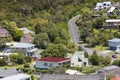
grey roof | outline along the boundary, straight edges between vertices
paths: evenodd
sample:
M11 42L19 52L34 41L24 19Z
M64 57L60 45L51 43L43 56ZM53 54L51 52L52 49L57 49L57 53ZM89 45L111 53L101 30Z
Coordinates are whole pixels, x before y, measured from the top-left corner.
M31 76L26 74L20 73L18 74L13 75L0 79L1 80L28 80L26 79L31 77Z
M109 70L118 69L120 67L113 65L112 66L108 66L101 69L105 70Z
M5 77L13 75L18 73L16 69L17 68L10 68L4 69L6 68L0 68L0 77Z
M118 38L115 38L107 41L111 42L120 42L120 39Z
M40 78L40 80L104 80L104 75L71 75L63 74L65 75L61 74L44 74L46 75L41 75Z
M15 45L10 48L26 48L36 46L34 44L28 43L19 43Z

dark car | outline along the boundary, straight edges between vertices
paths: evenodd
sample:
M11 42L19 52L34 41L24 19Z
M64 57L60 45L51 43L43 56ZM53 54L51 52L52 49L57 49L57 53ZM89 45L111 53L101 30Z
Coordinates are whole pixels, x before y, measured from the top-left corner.
M112 58L117 58L117 56L116 55L112 55Z

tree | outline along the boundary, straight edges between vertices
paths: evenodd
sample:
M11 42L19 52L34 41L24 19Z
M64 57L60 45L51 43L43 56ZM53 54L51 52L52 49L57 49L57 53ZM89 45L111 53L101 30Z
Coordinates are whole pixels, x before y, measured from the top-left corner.
M79 46L78 49L78 51L82 51L83 50L81 46Z
M1 59L0 57L0 66L5 66L6 64L5 59Z
M90 58L90 61L92 65L99 65L99 61L100 61L98 56L96 52L95 50Z
M16 63L17 62L18 54L10 54L9 56L10 60L12 63Z
M67 55L67 48L62 44L51 44L51 45L47 47L47 49L43 51L41 55L43 56L41 57L49 57L47 56L56 57L66 57Z
M46 48L49 43L49 39L47 34L45 33L39 33L38 35L37 33L34 39L34 43L35 43L37 47L44 49Z
M25 56L25 61L27 62L31 62L31 56Z
M113 65L120 66L120 60L114 60L112 64Z
M0 47L1 49L5 47L5 45L6 39L2 38L0 38Z
M41 26L38 22L35 26L35 33L37 34L41 33L42 29L41 30Z
M23 53L20 53L16 54L10 54L10 60L12 63L23 64L25 62L25 58Z
M85 58L88 58L89 56L87 52L85 50L84 54Z
M16 63L21 64L22 64L26 61L25 60L24 54L18 54L18 57Z
M53 73L58 74L64 74L65 73L65 69L64 66L58 66L56 67L55 67L48 69L48 73L53 74Z

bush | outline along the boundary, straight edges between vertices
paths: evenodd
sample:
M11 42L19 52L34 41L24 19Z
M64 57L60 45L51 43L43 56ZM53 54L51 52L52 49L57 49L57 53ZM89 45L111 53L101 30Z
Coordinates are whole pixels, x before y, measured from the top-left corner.
M5 59L0 59L0 66L5 66L6 64Z
M25 65L24 63L24 68L30 68L30 66L27 62Z

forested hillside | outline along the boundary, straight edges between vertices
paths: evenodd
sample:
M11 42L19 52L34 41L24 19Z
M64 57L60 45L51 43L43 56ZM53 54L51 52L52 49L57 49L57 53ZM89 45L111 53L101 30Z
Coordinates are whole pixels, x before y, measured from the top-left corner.
M7 29L11 35L11 38L9 39L13 39L15 41L19 41L21 36L23 35L22 31L18 28L25 27L33 31L37 34L33 35L31 35L35 37L33 44L34 43L38 46L36 47L42 48L44 49L48 47L48 44L53 43L59 46L61 46L60 43L62 43L62 47L63 46L67 47L68 51L73 52L75 49L75 47L73 43L71 43L70 38L68 31L68 27L67 23L69 19L79 14L82 16L82 20L78 20L77 24L78 24L80 28L81 23L83 27L87 26L91 27L91 22L90 24L91 18L91 16L93 12L93 10L96 4L96 2L100 1L104 1L102 0L0 0L0 26ZM84 39L87 43L86 38L88 39L91 38L88 34L92 33L92 31L88 29L84 37L84 34L83 37L83 41ZM118 0L109 0L113 2L116 1L120 1ZM83 22L86 20L87 20L87 22ZM90 27L89 29L91 29ZM90 41L89 39L88 41ZM94 41L93 39L92 41ZM91 33L88 33L89 32Z

